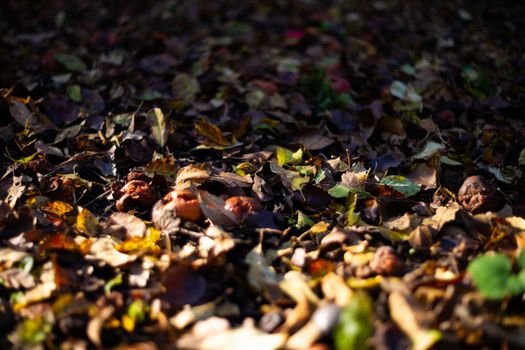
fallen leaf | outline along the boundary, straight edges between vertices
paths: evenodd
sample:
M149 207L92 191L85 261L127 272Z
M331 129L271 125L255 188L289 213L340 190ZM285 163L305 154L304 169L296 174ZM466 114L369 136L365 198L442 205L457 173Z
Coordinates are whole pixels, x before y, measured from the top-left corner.
M87 325L86 334L91 341L98 347L102 347L102 343L101 341L100 334L105 322L113 315L114 311L114 306L106 306L102 307L88 323Z
M203 118L201 118L196 121L195 128L197 133L202 136L207 140L213 145L223 146L223 147L231 145L231 142L226 139L223 135L220 129L216 126L210 123Z
M203 276L198 272L194 270L188 265L183 263L181 264L177 264L166 271L162 277L162 285L166 288L166 292L162 296L163 299L176 306L181 306L187 304L193 305L199 301L205 294L207 287L207 283Z
M164 147L166 143L168 138L168 134L167 121L165 116L160 108L154 108L148 112L148 116L151 126L151 131L154 138L157 143L160 147Z
M388 303L391 316L394 321L403 332L408 335L412 342L413 350L425 350L429 349L437 342L441 339L441 334L439 330L430 328L428 327L424 318L424 310L422 310L418 303L412 295L409 295L399 291L394 291L389 294Z
M74 72L82 72L86 70L87 69L86 65L78 56L70 54L64 53L54 54L53 58L60 63L68 70Z
M101 262L108 265L113 267L117 267L125 265L135 260L136 258L135 256L122 253L118 251L115 246L119 243L108 236L104 236L106 237L92 238L93 242L92 242L89 248L89 252L86 256L86 260L97 262Z
M193 185L199 185L207 181L210 176L207 171L201 168L191 165L182 168L177 172L176 179L176 186L177 190L182 190L190 187Z
M397 175L387 175L381 179L380 184L385 185L393 189L407 197L413 196L419 192L421 187L419 184L414 183L405 177Z

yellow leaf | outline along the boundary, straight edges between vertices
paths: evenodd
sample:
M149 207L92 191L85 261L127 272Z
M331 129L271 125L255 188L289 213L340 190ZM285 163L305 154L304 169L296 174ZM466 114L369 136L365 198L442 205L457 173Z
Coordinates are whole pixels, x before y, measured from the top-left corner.
M73 223L75 218L76 212L75 207L66 202L60 201L53 201L45 204L41 209L44 213L51 217L59 219L65 221Z
M317 234L321 233L326 232L330 225L330 224L323 221L320 221L312 226L309 231L312 233Z
M307 177L297 176L291 178L291 185L292 190L302 191L303 188L305 184L306 184L311 180Z
M126 240L116 246L115 249L122 253L159 253L161 250L159 246L155 243L160 239L160 231L154 228L149 228L147 233L145 237L138 237L136 236Z
M135 320L131 317L128 315L126 314L122 316L122 328L128 332L133 332L135 327Z
M350 288L355 289L367 289L379 287L380 284L383 279L382 275L369 278L365 279L360 279L352 278L347 281L348 284Z
M300 149L295 152L292 152L291 150L281 147L277 147L276 155L278 164L282 166L286 164L299 164L302 160L303 155L303 151L304 150Z
M147 166L145 170L147 175L152 176L156 174L163 176L166 180L171 181L175 180L178 169L178 166L173 156L170 155L165 157L151 161Z
M78 233L87 235L88 236L93 236L97 234L99 229L99 222L96 216L94 215L88 210L84 208L80 208L79 211L80 211L77 217L76 222L75 228Z

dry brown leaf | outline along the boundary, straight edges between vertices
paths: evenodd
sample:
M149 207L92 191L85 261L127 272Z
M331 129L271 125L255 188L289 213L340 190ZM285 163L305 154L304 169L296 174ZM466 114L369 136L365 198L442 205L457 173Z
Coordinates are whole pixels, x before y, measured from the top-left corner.
M202 136L215 145L222 146L228 146L232 143L226 139L222 133L222 131L216 126L212 124L205 119L201 118L196 121L195 128L198 134Z

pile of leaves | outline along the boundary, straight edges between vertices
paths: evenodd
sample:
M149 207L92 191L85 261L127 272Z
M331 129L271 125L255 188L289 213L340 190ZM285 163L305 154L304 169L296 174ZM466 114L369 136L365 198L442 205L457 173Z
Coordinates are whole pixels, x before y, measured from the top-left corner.
M491 1L465 2L385 1L139 1L6 1L0 2L0 168L0 347L24 349L77 349L100 348L137 349L187 348L210 349L402 349L525 348L525 305L525 173L525 65L524 6Z

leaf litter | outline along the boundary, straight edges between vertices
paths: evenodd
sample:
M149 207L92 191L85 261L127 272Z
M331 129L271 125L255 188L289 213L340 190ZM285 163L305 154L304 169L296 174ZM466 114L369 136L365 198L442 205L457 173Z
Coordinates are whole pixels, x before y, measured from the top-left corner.
M519 4L376 1L282 2L164 1L91 3L85 1L7 2L0 3L0 112L0 167L0 348L33 349L152 349L179 348L212 349L524 349L525 237L524 175L525 139L523 78L525 42L520 32L525 7Z

